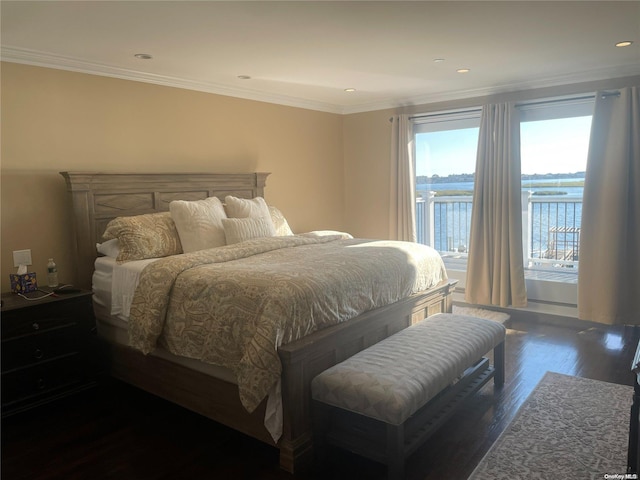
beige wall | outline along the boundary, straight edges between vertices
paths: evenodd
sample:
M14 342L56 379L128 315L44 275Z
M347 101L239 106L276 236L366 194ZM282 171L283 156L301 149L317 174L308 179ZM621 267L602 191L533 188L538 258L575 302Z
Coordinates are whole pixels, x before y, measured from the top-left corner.
M46 284L46 258L55 257L61 282L74 282L71 225L68 198L60 171L189 172L271 172L265 191L265 199L283 211L295 232L316 229L345 229L344 202L343 117L338 115L110 78L3 62L1 73L2 110L1 115L1 269L2 291L9 290L8 274L14 272L12 250L32 249L33 267L41 284Z
M296 232L318 229L341 229L360 237L388 238L392 213L389 208L391 116L398 113L420 113L481 105L489 101L517 101L640 84L640 76L510 93L494 97L481 97L342 116L136 82L8 63L2 63L1 251L2 291L8 290L8 273L13 272L12 250L32 248L35 271L43 282L47 257L54 256L59 266L61 282L74 282L69 207L63 179L57 172L67 170L165 172L177 171L236 172L263 171L271 172L264 195L268 202L281 208Z
M392 124L388 121L394 112L388 110L349 115L344 120L345 158L345 183L348 187L345 192L346 222L352 234L365 238L389 238L389 225L390 211L389 207L390 191L390 156Z

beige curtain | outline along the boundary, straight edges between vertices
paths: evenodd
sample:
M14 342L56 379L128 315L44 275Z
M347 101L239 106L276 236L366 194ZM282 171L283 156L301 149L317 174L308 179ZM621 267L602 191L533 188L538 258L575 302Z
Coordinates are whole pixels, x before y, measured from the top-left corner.
M513 103L487 105L483 107L481 119L476 169L465 294L466 302L476 304L523 307L527 302L524 274L522 240L520 138L518 113Z
M400 115L391 118L392 136L390 162L391 168L390 177L391 181L390 190L391 194L390 205L390 238L399 240L416 242L415 205L416 199L415 170L413 154L413 134L410 120L408 115Z
M608 324L640 324L640 85L623 89L617 94L597 93L592 124L584 191L579 258L578 297L578 308L579 318Z

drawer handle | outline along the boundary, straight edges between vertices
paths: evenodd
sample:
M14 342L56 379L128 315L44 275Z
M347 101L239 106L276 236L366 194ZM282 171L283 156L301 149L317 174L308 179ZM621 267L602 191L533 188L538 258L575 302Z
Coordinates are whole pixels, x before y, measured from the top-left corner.
M40 327L38 323L36 322L35 321L32 325L33 329L35 330L39 330Z
M37 385L39 389L44 389L45 385L45 383L44 379L40 378L37 381Z
M34 357L37 359L41 359L43 356L43 351L39 349L36 349L34 352Z

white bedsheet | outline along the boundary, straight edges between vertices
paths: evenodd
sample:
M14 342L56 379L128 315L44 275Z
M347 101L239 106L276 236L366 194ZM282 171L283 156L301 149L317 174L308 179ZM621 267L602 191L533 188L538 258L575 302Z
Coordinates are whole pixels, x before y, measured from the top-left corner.
M97 307L98 306L104 311L110 312L111 308L111 303L112 297L111 293L112 287L112 276L113 266L115 263L115 259L106 257L100 257L96 259L94 271L92 279L93 300Z
M113 257L98 257L95 262L95 268L93 276L93 284L94 298L97 303L104 307L110 308L111 315L126 319L129 316L131 304L142 270L148 265L158 259L149 259L127 262L119 265Z

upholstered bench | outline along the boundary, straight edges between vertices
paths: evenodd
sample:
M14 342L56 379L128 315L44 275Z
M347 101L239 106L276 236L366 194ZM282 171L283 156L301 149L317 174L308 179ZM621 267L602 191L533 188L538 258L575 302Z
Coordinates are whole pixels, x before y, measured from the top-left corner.
M504 345L506 330L502 324L491 320L468 316L449 314L437 314L403 330L360 352L323 372L312 380L312 390L314 421L314 448L321 459L328 444L338 446L387 465L389 479L403 478L405 459L454 413L455 408L467 397L477 391L493 376L496 387L504 384ZM483 356L494 349L494 367Z

